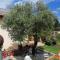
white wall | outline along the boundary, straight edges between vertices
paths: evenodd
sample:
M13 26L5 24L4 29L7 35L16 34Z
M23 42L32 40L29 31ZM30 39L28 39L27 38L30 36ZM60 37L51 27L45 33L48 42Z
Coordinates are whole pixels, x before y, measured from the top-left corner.
M7 49L10 45L11 47L12 41L8 35L8 31L6 31L6 30L1 28L1 25L0 27L0 35L2 35L4 39L3 49Z

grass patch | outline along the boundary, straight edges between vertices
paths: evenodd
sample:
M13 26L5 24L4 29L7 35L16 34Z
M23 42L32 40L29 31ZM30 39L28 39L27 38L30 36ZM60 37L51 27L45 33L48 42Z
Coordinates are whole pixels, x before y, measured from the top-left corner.
M60 49L60 34L57 34L56 40L57 38L56 43L58 43L54 46L50 46L46 45L44 46L44 50L51 52L56 54L59 53Z
M49 46L45 45L44 48L44 50L57 54L59 52L60 48L60 47L56 46L58 45L54 46Z

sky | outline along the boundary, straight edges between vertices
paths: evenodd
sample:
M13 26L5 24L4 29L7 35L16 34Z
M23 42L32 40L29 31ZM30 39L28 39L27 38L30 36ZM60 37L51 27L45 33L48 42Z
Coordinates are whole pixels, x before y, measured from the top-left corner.
M48 7L57 16L60 22L60 0L43 0L44 3L47 4ZM4 8L5 9L9 8L9 7L17 4L28 1L29 2L31 1L34 2L34 3L37 2L37 0L0 0L0 8ZM42 1L42 0L41 0Z

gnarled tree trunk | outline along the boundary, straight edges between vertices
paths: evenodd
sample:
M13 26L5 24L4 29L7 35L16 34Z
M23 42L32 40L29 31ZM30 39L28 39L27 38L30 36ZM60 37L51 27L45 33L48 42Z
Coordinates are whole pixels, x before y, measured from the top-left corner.
M35 56L36 51L37 41L38 43L38 38L36 34L34 36L33 34L34 40L34 45L32 47L32 55Z

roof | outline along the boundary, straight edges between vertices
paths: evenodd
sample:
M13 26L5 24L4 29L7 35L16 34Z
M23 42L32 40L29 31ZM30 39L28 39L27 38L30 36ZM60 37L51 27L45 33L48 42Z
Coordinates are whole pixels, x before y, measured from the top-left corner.
M4 15L8 12L6 11L8 10L0 8L0 15Z

